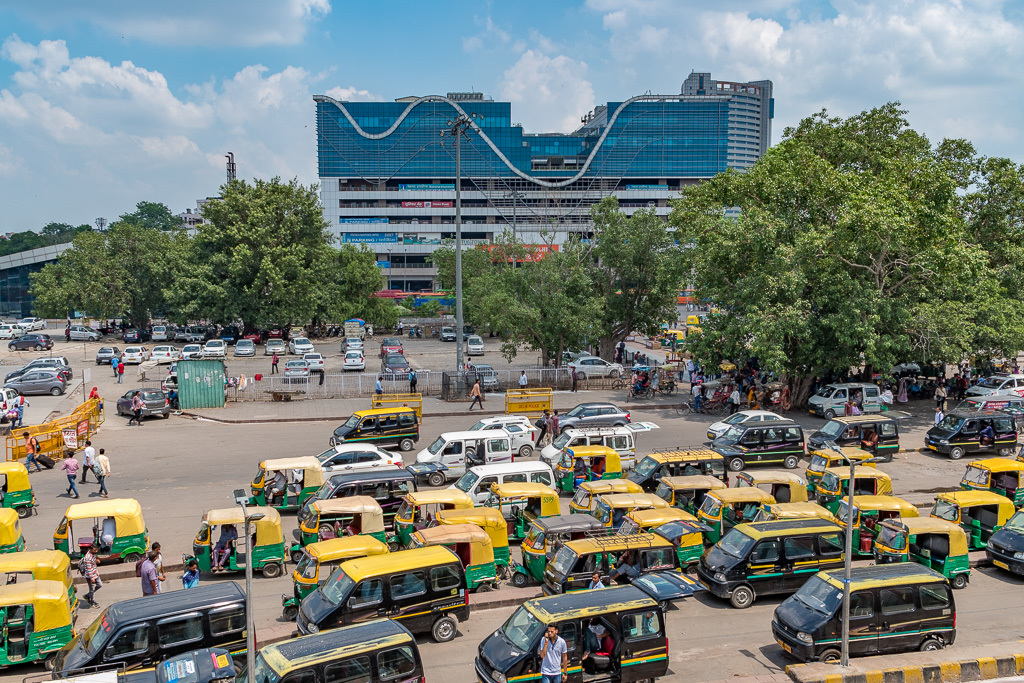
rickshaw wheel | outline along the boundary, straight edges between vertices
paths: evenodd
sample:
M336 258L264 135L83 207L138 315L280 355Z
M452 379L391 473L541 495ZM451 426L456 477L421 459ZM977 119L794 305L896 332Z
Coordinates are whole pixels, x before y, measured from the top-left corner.
M43 663L46 671L53 671L55 666L55 662L57 651L49 655L45 658Z
M261 570L264 577L267 578L276 578L282 574L282 566L274 561L263 566Z
M450 617L444 616L435 621L432 628L432 635L436 642L440 643L449 642L455 638L457 631L457 626L454 620Z
M968 583L968 579L966 574L958 574L952 578L950 582L951 586L955 589L961 589L966 588Z
M512 585L517 588L524 588L529 584L529 579L526 574L517 572L512 575L511 580Z
M402 546L396 541L392 541L387 544L388 546L389 552L396 552L402 549Z
M301 547L293 547L290 551L290 556L293 563L297 564L302 558L303 552Z
M627 386L624 380L620 378L616 378L612 383L612 390L624 389Z
M19 518L24 519L32 515L32 508L28 506L17 507L16 511Z
M838 664L841 659L841 654L839 650L835 648L828 648L821 653L818 657L818 661L822 663L833 664Z
M445 476L441 473L437 472L435 473L431 473L428 477L428 483L432 486L439 487L444 485L445 481Z
M133 553L129 553L123 557L123 562L128 563L135 563L139 561L143 556L139 553L131 552Z
M678 415L682 416L686 415L690 413L692 409L691 405L685 401L678 405L676 409Z
M298 607L294 605L284 607L283 612L283 618L287 621L294 621L297 619L298 611Z
M697 563L695 563L685 568L683 573L688 576L696 576L698 573L698 567Z

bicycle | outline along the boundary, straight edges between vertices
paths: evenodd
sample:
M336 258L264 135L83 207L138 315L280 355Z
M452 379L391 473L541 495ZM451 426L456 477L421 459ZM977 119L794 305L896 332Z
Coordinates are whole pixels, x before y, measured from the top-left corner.
M627 403L631 398L644 399L651 399L654 395L654 390L649 386L645 386L636 391L632 386L627 395Z

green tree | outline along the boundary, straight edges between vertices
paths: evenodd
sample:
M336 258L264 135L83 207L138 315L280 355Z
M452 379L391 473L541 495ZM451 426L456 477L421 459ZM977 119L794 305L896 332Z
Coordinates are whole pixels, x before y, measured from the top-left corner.
M171 231L183 228L185 224L184 220L174 215L164 203L141 201L136 204L136 211L121 215L119 220L158 230Z
M351 244L344 244L338 249L331 249L327 268L328 278L318 291L318 305L315 317L340 323L351 318L360 318L380 329L391 329L397 324L398 314L392 300L375 296L384 287L384 278L376 264L376 255L363 245L358 248Z

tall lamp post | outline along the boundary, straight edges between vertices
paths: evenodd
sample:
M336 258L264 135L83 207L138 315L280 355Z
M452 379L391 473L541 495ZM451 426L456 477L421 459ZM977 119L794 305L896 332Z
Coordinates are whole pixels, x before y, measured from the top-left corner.
M456 321L457 339L456 354L457 372L461 372L463 367L464 326L463 313L462 270L461 162L461 142L463 137L469 139L466 130L475 126L474 121L481 116L472 112L471 114L460 114L446 121L447 128L439 132L442 138L446 136L454 138L455 142L455 151L456 177L455 181L456 197L456 241L455 250L456 310Z
M233 492L237 504L242 508L247 555L245 569L246 636L247 670L247 683L255 683L255 676L252 664L255 656L255 640L254 623L251 598L252 594L252 556L250 524L264 518L264 513L260 512L248 514L247 509L248 496L244 489L238 489Z
M840 666L849 666L849 629L850 607L850 587L852 563L852 546L854 511L854 496L855 468L857 464L877 463L885 460L876 457L860 460L848 457L834 441L826 441L824 446L837 454L849 463L850 473L847 488L847 508L845 542L842 620L841 653Z

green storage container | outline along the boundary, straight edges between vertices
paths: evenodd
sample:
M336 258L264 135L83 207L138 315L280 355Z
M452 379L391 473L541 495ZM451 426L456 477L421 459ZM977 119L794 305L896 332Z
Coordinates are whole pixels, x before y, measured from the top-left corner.
M222 360L206 359L202 360L187 360L179 361L177 366L179 401L182 410L201 408L223 407L225 403L225 379L224 364Z

